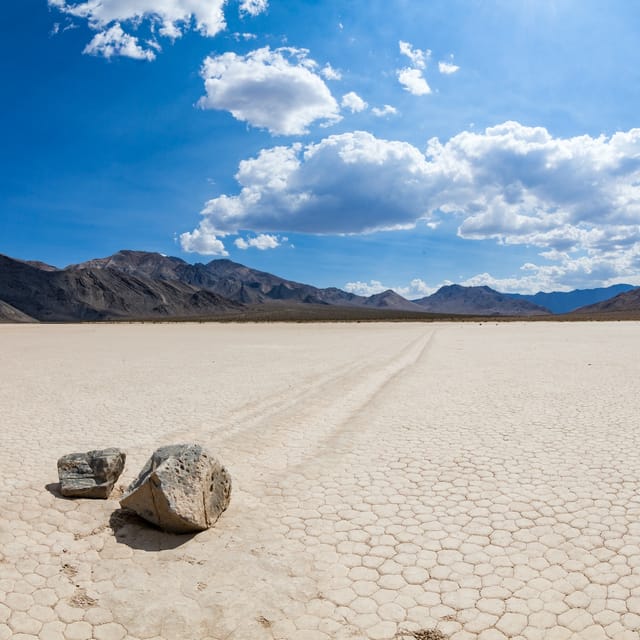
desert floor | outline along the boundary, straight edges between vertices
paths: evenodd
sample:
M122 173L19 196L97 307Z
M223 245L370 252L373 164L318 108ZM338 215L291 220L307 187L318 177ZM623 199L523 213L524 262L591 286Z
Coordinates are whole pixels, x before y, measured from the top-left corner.
M0 326L0 441L0 638L135 639L294 640L432 638L434 628L453 640L640 639L640 323L322 324L175 324ZM203 443L226 464L234 480L231 504L214 528L194 536L168 535L120 512L116 495L133 479L156 446L188 441ZM127 467L110 501L68 500L57 495L57 458L65 453L118 446L128 452Z

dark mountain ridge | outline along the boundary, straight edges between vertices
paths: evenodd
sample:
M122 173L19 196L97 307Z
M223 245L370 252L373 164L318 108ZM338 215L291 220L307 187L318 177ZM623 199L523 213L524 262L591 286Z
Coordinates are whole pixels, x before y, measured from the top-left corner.
M241 307L238 303L225 299L209 291L200 290L176 281L171 282L134 276L112 268L82 268L59 270L44 270L27 263L0 255L0 299L22 312L38 320L59 322L85 320L101 320L123 318L183 317L240 311Z
M525 300L519 300L498 292L486 286L465 287L456 284L443 286L432 295L412 301L417 305L428 311L434 312L467 315L531 316L548 314L550 310Z
M132 275L167 281L178 281L201 289L205 289L229 299L244 304L257 304L282 301L296 301L309 304L324 304L350 306L363 306L367 298L334 288L322 289L282 278L269 273L253 269L227 259L217 259L205 264L200 263L190 264L178 258L165 256L157 253L123 250L111 256L67 267L72 270L90 268L104 269L111 268Z

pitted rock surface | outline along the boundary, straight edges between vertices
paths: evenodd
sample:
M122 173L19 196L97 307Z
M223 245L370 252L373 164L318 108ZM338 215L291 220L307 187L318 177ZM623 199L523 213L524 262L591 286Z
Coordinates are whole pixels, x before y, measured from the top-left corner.
M65 455L58 459L57 465L60 484L60 492L64 497L93 498L104 499L108 498L116 482L123 471L126 459L126 453L116 448L110 448L99 450L92 450L85 453L73 453Z
M156 450L120 501L122 507L134 511L140 516L164 530L173 533L186 533L204 530L213 525L228 506L231 492L231 479L227 471L217 459L197 444L182 444L162 447Z

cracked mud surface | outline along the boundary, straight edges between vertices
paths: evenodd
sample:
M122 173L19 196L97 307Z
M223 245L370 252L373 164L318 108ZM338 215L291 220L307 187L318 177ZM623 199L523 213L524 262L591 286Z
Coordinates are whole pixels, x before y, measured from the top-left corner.
M0 638L87 640L189 639L292 640L439 638L492 640L639 639L640 623L640 323L548 324L156 325L0 326L0 409L4 457L0 481ZM231 503L214 528L194 536L166 535L119 509L117 497L157 446L194 440L209 448L229 468L233 481ZM120 485L108 501L63 499L56 493L56 460L64 453L117 446L129 454Z

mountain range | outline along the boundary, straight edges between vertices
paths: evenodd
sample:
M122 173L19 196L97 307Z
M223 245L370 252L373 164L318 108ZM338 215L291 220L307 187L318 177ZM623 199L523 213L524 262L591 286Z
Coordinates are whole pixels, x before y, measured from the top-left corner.
M96 259L68 267L71 270L111 270L142 278L160 281L181 282L197 289L208 290L235 302L248 305L291 300L304 303L346 306L362 306L368 299L336 288L321 289L308 285L290 281L268 273L252 269L226 259L218 259L205 264L200 263L190 264L178 258L165 256L157 253L124 250L106 258Z
M640 288L635 288L619 294L609 299L585 306L580 308L574 312L576 315L589 314L620 314L637 311L640 307Z
M70 267L66 269L44 268L0 255L0 299L4 304L2 315L15 318L16 311L36 320L61 322L78 321L91 321L122 318L182 317L216 314L239 310L241 305L209 291L190 286L177 280L142 278L115 269L83 268Z
M0 255L0 321L9 322L47 321L52 322L91 321L122 319L240 317L252 313L256 308L314 310L328 317L321 309L349 309L352 318L375 311L386 317L393 313L419 317L426 314L497 316L543 316L560 309L565 310L577 301L586 304L600 303L608 293L633 294L631 285L617 285L613 288L536 294L532 296L500 293L488 287L443 286L432 295L409 301L390 289L366 298L337 288L320 288L289 280L224 259L193 264L157 253L123 250L111 256L91 260L61 269L36 261L23 261ZM634 303L631 298L624 308L628 312Z
M546 308L555 314L569 313L581 307L607 300L617 295L634 289L633 285L623 284L617 284L605 288L579 289L567 292L539 292L531 295L523 294L505 294L515 298L523 299Z

